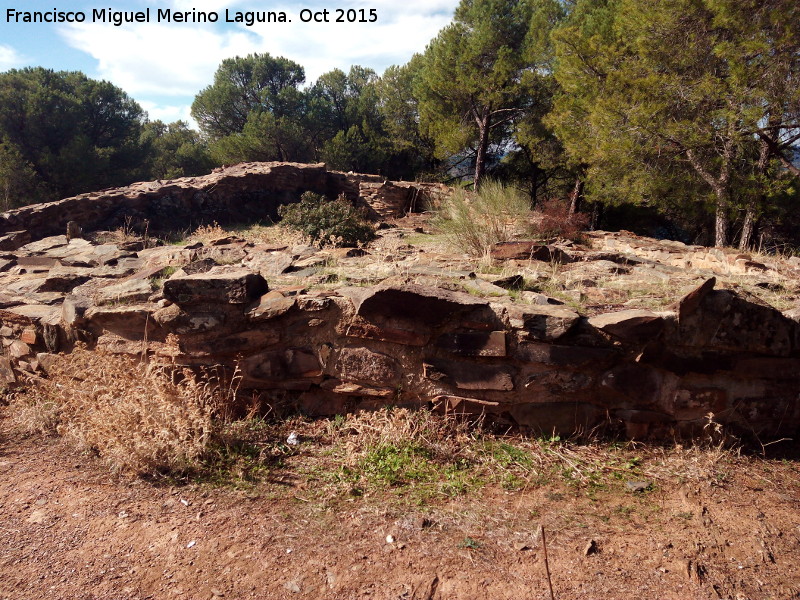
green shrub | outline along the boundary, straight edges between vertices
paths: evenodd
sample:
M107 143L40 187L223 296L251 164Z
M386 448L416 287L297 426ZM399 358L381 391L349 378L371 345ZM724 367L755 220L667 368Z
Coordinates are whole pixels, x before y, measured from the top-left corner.
M485 181L477 194L471 194L461 189L456 189L440 206L434 224L454 247L474 256L482 256L488 253L492 246L497 243L512 240L516 235L529 231L530 201L524 194L495 181Z
M374 228L365 218L362 212L357 209L343 196L333 201L327 200L322 196L309 192L304 192L299 203L279 207L279 214L282 218L281 225L299 231L311 238L312 242L322 245L341 246L356 246L367 243L375 238Z

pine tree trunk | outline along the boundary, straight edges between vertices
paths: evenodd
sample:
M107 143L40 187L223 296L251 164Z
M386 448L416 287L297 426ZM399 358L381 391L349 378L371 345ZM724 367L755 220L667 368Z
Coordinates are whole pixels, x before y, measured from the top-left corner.
M762 193L758 199L751 199L751 203L747 208L743 224L739 245L739 250L746 251L751 247L755 228L755 216L756 202L762 206L766 201L766 196ZM760 144L759 160L757 164L756 171L759 176L763 176L766 173L771 153L769 144L762 138Z
M752 206L747 208L743 224L739 245L739 250L746 251L750 248L754 232L755 218L755 212Z
M715 219L715 247L723 247L727 245L729 234L729 227L730 223L727 208L727 201L718 194L717 201Z
M482 180L484 176L486 158L488 151L490 127L490 118L488 110L485 110L479 122L479 143L476 156L474 177L473 184L473 188L478 191Z
M589 230L593 231L597 230L603 210L603 205L599 202L596 201L589 204L592 206L591 217L589 224Z
M569 215L573 215L577 213L580 208L580 202L582 198L583 194L583 190L584 184L580 176L577 176L575 182L573 190L570 195Z

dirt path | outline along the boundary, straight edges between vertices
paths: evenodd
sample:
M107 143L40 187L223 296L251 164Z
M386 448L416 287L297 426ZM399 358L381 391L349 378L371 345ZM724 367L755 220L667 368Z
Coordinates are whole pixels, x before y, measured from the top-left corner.
M195 486L172 488L112 477L92 458L79 454L59 440L18 437L0 420L0 599L72 598L77 599L255 598L496 599L549 598L538 525L545 524L555 599L589 599L800 598L800 470L795 463L744 461L724 482L662 486L647 495L590 495L554 484L513 493L487 487L467 497L420 508L364 497L324 504L306 499L305 484L288 476L246 492Z

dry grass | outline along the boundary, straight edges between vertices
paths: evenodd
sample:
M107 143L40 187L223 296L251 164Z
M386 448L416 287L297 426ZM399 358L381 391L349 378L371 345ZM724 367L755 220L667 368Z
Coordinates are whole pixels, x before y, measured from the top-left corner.
M60 356L50 370L50 378L37 380L26 394L15 398L12 416L17 425L26 432L57 433L77 443L79 447L93 452L107 462L114 471L153 475L187 471L204 456L216 434L215 416L234 390L215 373L209 372L199 376L190 371L155 366L78 349L68 356Z
M269 225L253 224L246 226L236 226L225 228L215 222L209 225L203 225L194 230L188 237L188 241L199 241L204 243L230 235L234 235L254 244L260 244L281 245L289 247L300 245L311 245L311 239L300 232L278 225Z
M206 242L229 235L229 233L216 222L213 223L199 226L190 234L189 239L195 241Z
M511 240L529 230L530 201L520 192L494 181L485 181L477 194L472 194L460 189L454 190L452 194L441 202L433 224L453 247L472 256L480 257L488 254L494 244Z
M390 488L392 495L417 504L463 495L488 485L513 491L544 486L564 486L587 493L625 493L626 481L648 480L653 486L676 481L715 481L740 458L735 451L719 443L719 430L712 430L705 445L646 446L630 442L616 443L600 438L579 442L492 433L479 418L397 408L343 415L330 419L307 420L295 417L270 420L255 417L255 410L245 419L226 421L223 407L232 405L237 383L212 370L199 376L187 370L148 366L140 363L80 350L58 359L47 380L40 380L12 400L10 415L19 428L30 433L60 434L100 457L115 471L146 475L195 476L198 480L224 485L257 485L273 476L303 481L313 497L326 503L341 498L366 495L381 497ZM295 432L300 445L286 443L289 433Z

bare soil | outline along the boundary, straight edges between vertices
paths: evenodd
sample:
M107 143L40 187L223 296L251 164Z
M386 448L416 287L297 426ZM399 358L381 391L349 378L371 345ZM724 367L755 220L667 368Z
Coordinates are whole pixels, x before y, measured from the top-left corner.
M300 452L260 483L246 489L195 484L172 486L112 475L96 458L80 453L60 438L26 437L16 432L0 407L0 599L72 598L76 599L351 598L397 599L550 598L540 526L544 526L554 599L800 599L800 468L794 460L770 460L727 453L696 457L695 476L661 477L651 491L634 492L626 487L589 491L555 479L512 492L490 484L461 497L410 502L394 489L321 501L299 465L314 459L313 452Z

